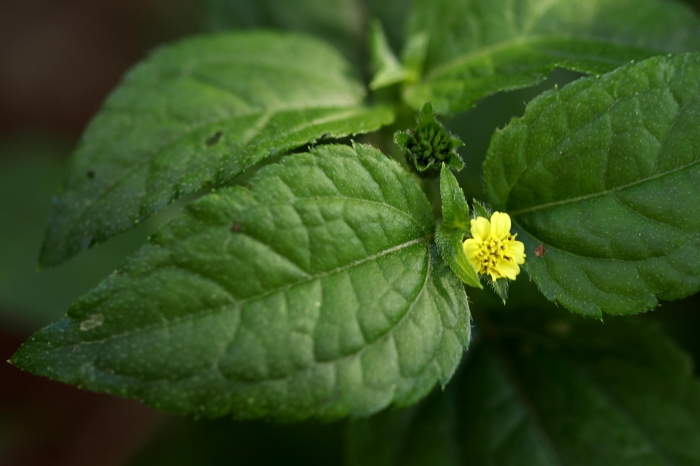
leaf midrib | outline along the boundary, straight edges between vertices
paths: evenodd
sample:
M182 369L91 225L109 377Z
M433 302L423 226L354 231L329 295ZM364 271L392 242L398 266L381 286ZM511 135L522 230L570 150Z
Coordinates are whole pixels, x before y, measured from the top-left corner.
M423 284L404 314L398 322L374 340L351 352L330 360L313 360L317 364L333 364L352 357L360 356L379 341L387 337L411 315L416 304L424 294L430 282L433 264L428 252L428 261ZM190 375L176 379L169 379L165 377L154 379L142 379L132 375L128 375L116 372L108 374L112 375L116 374L120 377L131 379L143 383L160 382L164 380L177 383L186 380L190 380L200 376L204 373L214 370L221 372L218 366L221 357L218 357L216 366L207 368ZM271 377L255 381L249 381L232 379L222 374L227 383L250 385L284 380L288 379L300 371L307 370L309 366L298 368L281 377ZM174 319L168 322L176 324L192 318L205 316L229 309L230 304L212 308L198 314L191 314ZM81 345L90 345L94 343L101 343L113 338L118 338L138 333L143 330L148 330L160 327L155 324L150 326L141 328L131 332L126 332L101 339L80 342ZM51 348L48 352L75 345L68 344ZM93 359L92 366L94 370L105 373L104 369L97 368ZM189 271L209 280L208 277L202 276L193 271ZM395 394L396 388L394 384L393 389ZM179 268L179 270L188 270Z
M603 196L617 192L657 179L679 172L700 163L700 158L687 164L678 167L672 170L647 177L628 184L619 186L595 193L561 200L534 206L514 211L507 211L513 217L539 210L555 207Z
M325 278L345 271L371 261L418 244L424 243L428 243L433 235L427 235L384 250L366 257L317 275L310 275L306 278L290 284L253 296L237 301L240 306L250 301L261 299L273 294L286 291L291 288Z
M647 261L661 258L665 258L672 253L684 247L700 235L698 234L691 234L687 236L686 240L675 247L662 254L637 260L628 260L616 258L605 257L585 256L557 247L552 244L542 240L536 236L529 230L525 228L517 221L513 220L513 224L532 238L538 243L547 245L547 249L551 248L578 259L621 262L632 263L634 264Z
M257 206L247 209L248 212L254 212L258 210L264 210L269 212L272 207L286 207L290 205L296 209L299 205L303 205L308 202L321 204L319 203L339 201L347 203L354 203L368 205L374 207L377 211L388 210L393 211L399 217L407 220L412 223L423 233L425 238L432 239L433 235L428 231L432 224L421 223L412 213L401 209L386 202L382 202L374 200L337 195L322 197L318 196L304 197L299 197L290 202L282 202L262 203ZM241 231L237 233L267 248L272 252L293 266L302 274L308 276L310 275L303 265L299 264L295 261L273 247L267 242L249 233ZM230 239L225 243L224 250L226 253L229 247ZM207 231L201 232L206 239L208 235ZM229 230L230 226L225 224L224 229ZM225 286L221 285L223 289L227 289ZM214 225L218 227L222 225Z
M694 161L669 171L650 176L637 181L598 192L552 202L508 212L513 217L526 213L555 206L576 202L590 198L594 198L621 191L645 182L665 176L688 168L700 162L700 157ZM567 135L552 142L547 151L538 157L519 174L513 182L509 183L508 190L504 203L507 207L508 199L515 186L522 177L536 165L543 161L554 151L560 142L567 139L579 129L609 115L612 108L620 102L630 97L618 97L604 110L600 111L597 115L584 123L573 128L569 127ZM658 165L659 159L662 154L666 140L677 123L679 117L688 106L700 100L700 98L694 98L682 105L678 104L678 108L672 124L660 144L659 152L655 161L655 170ZM646 93L656 89L661 89L661 86L651 86L642 92ZM561 92L555 91L556 101L561 100ZM537 116L533 121L538 121L541 116ZM528 129L532 122L526 122ZM525 116L518 121L525 121ZM607 155L609 158L609 149ZM594 83L599 84L599 81Z
M248 302L264 298L270 295L288 290L292 288L342 272L379 258L421 243L428 243L433 235L427 235L389 248L369 256L335 268L271 290L238 301L221 284L206 276L196 271L173 264L166 266L166 268L175 268L196 275L217 286L233 300L232 304L224 305L201 312L191 313L162 322L158 322L131 330L107 336L103 338L83 341L79 344L87 344L102 343L110 340L132 335L151 330L164 328L182 321L193 319L206 315L227 310L232 305L239 307ZM54 351L69 346L74 346L75 342L64 345L54 345L46 351ZM69 317L71 321L77 323L78 319ZM429 256L429 251L425 252ZM417 296L421 295L420 291Z
M545 43L548 41L570 41L585 42L593 44L609 44L625 47L631 50L641 51L648 50L633 46L626 43L587 37L581 37L565 35L527 35L519 38L504 41L477 49L471 51L436 67L426 76L425 81L431 81L440 79L441 75L447 74L460 68L465 66L469 66L471 62L482 58L494 53L506 50L512 47L524 45L536 46L539 43ZM596 57L586 56L589 58L594 58L600 61L608 63L616 63L608 57Z

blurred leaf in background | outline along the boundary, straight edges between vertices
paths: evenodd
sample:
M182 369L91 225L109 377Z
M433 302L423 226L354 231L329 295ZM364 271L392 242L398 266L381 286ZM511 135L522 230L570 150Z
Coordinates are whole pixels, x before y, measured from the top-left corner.
M170 216L170 211L133 231L80 256L58 268L37 270L37 258L43 237L52 197L60 185L70 147L68 142L39 132L0 139L0 360L5 361L16 349L27 334L63 315L71 302L94 286L122 262L126 256L145 242L147 235ZM163 416L135 402L87 393L21 372L6 363L0 366L0 465L28 465L85 466L98 463L102 466L121 465L131 455L134 447L149 438Z
M212 0L208 0L209 22L213 30L232 29L275 28L300 32L313 35L330 42L355 64L360 65L366 57L365 41L369 18L376 18L383 24L390 44L396 52L402 47L405 22L414 0Z
M415 0L361 0L365 5L367 13L369 17L378 19L383 25L389 43L395 51L400 51L404 43L406 22L409 13L412 9Z
M569 464L617 466L621 464L649 465L666 464L695 466L700 460L700 382L693 376L690 359L649 320L606 316L605 323L568 314L547 304L541 306L521 307L514 311L493 311L475 318L481 331L480 339L471 349L458 377L443 393L438 392L418 406L404 411L388 412L353 425L350 431L347 455L349 465L526 465Z
M71 149L66 142L37 135L28 135L0 141L0 241L0 326L17 333L25 333L47 324L63 315L71 303L106 277L132 252L145 242L148 235L180 209L178 204L152 220L108 243L86 252L60 267L37 270L38 253L43 239L52 197L58 189L64 174L65 158Z
M465 146L458 149L465 163L465 169L456 175L465 192L466 199L486 199L482 179L482 165L492 136L496 129L505 127L508 122L514 117L523 115L527 102L543 92L555 86L561 87L581 77L582 74L562 69L557 69L548 75L545 82L536 86L509 92L503 92L487 97L479 102L476 107L466 112L458 114L452 118L444 119L450 131L457 135L461 140L465 142Z
M286 465L315 466L340 465L344 427L342 423L326 424L306 423L290 425L277 425L260 422L250 422L242 423L224 419L214 421L204 420L196 421L178 418L167 424L156 437L129 462L129 466L190 466L195 465L218 466L232 465L241 466L269 466Z
M273 28L302 32L316 36L331 43L355 64L359 64L363 49L364 14L358 0L299 0L295 1L281 0L208 0L212 28L216 30L228 29Z
M27 17L40 22L29 27L11 15L0 15L26 29L25 48L19 47L15 35L6 40L18 62L15 81L7 81L5 99L4 123L11 122L12 129L41 123L55 131L67 122L75 135L83 119L101 99L96 98L79 107L76 96L93 96L113 86L121 69L140 55L133 52L120 62L115 60L128 37L136 36L134 24L125 20L131 13L93 15L88 19L74 15L75 4L92 4L96 10L132 4L153 12L139 28L148 45L197 30L191 23L194 16L187 5L204 4L198 0L109 2L47 1L5 2L25 8ZM65 144L37 145L34 136L18 141L0 143L0 339L5 337L1 330L20 333L35 329L59 317L73 300L91 288L145 240L149 227L143 226L79 256L61 267L36 273L36 261L50 206L50 200L61 180L62 161L69 153ZM340 464L341 425L271 426L256 422L240 424L229 421L196 421L175 418L152 440L142 437L143 447L130 464L138 465L219 464ZM124 419L130 405L150 411L133 402L118 405L111 417L96 410L89 397L108 399L37 378L31 380L43 389L31 391L24 389L28 377L7 365L7 372L0 372L0 464L4 465L4 454L15 447L7 437L23 429L37 433L33 450L58 442L78 448L93 447L103 461L79 463L104 465L116 463L113 444L120 442L117 437L143 423L129 420L118 433L106 429ZM478 107L447 122L451 130L461 135L468 145L460 150L468 166L459 177L468 198L484 198L481 177L481 165L494 128L505 126L512 116L523 114L525 103L555 83L563 84L575 78L571 73L556 70L543 85L515 92L500 93L478 102ZM700 326L700 296L663 304L660 308L638 319L654 319L698 361L700 348L697 330ZM403 18L410 9L411 0L364 0L366 18L379 17L395 51L400 50L403 36ZM210 17L218 28L262 26L304 30L300 1L288 1L294 21L282 17L280 22L227 24L222 12L213 7ZM347 37L358 41L358 46L346 45L348 52L363 55L364 36L352 13L347 18L321 19L321 23L346 30L332 42L342 44ZM534 306L542 299L534 285L522 277L510 291L520 299L509 301L505 311ZM493 292L472 290L470 296L474 309L505 309ZM259 10L261 5L275 0L208 0L209 5ZM104 36L103 42L86 33L64 43L55 39L62 23L65 31L96 31ZM93 423L80 429L67 430L80 409L93 413ZM78 118L66 118L63 113L49 111L51 104L83 109ZM311 1L321 11L328 11L335 2L355 10L348 0ZM3 398L2 386L25 394L22 406L13 398ZM443 437L437 448L452 438L439 429L424 431L420 434ZM70 10L70 14L52 15L43 7L37 16L37 5ZM84 431L103 432L102 443L85 440ZM24 160L31 153L46 155L43 162ZM73 83L73 94L56 85L56 81ZM97 91L88 93L100 73L105 74ZM16 269L2 265L11 257L20 264ZM113 44L117 50L98 48L96 44ZM122 35L108 35L113 25ZM72 405L63 395L69 391L73 396ZM444 411L435 408L434 417L443 416ZM7 98L16 95L25 96L25 100ZM44 83L37 93L37 79ZM5 341L7 348L18 343ZM24 175L25 183L14 181ZM45 187L40 180L55 184ZM14 270L8 279L7 268ZM28 231L26 239L19 231ZM11 153L18 156L6 161Z

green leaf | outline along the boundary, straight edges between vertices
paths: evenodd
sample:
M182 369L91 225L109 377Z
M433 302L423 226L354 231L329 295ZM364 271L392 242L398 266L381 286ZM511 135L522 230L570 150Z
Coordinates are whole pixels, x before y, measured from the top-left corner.
M446 385L459 361L470 336L470 315L464 288L431 247L434 226L430 204L412 179L396 162L369 146L320 146L312 152L292 155L259 171L248 189L241 187L226 188L189 204L185 215L164 227L117 272L70 308L67 317L38 332L14 355L14 363L22 369L92 390L140 399L157 409L212 417L261 418L288 420L368 415L392 404L403 406L416 402L438 382Z
M312 142L325 136L338 137L375 130L394 119L389 108L362 106L365 92L361 84L351 76L347 63L325 44L300 36L267 32L208 36L191 39L160 50L128 74L123 84L112 94L86 132L71 165L64 188L55 201L41 259L42 265L55 265L92 245L130 228L185 194L232 183L243 171L265 158Z
M406 22L415 2L414 0L362 0L361 2L366 10L369 17L378 19L384 26L389 43L393 48L397 50L406 45L411 41L410 37L406 38Z
M358 64L365 50L365 34L367 27L367 18L376 18L383 24L392 47L397 49L403 45L406 18L413 4L413 0L222 0L207 0L211 26L215 29L272 28L297 31L313 35L333 44L350 59Z
M472 214L474 218L481 217L485 218L490 219L492 214L489 211L484 204L476 199L473 199L473 214Z
M605 324L573 316L564 318L555 310L545 313L520 310L516 313L494 313L495 321L485 325L482 343L470 351L467 363L444 392L437 392L418 406L402 411L389 411L352 426L346 448L348 466L493 465L544 466L548 465L645 466L667 465L688 466L700 464L700 384L693 377L690 359L657 329L642 319L610 318Z
M700 173L700 54L672 57L658 57L620 69L603 77L582 79L563 88L546 93L529 105L523 118L514 120L503 130L494 134L484 167L486 190L494 209L510 213L515 228L526 247L528 272L546 296L579 313L600 318L602 312L626 314L649 310L658 304L657 299L671 300L690 295L700 289L700 205L697 201Z
M376 20L371 24L370 35L370 49L374 76L369 86L371 90L375 90L391 86L402 82L413 83L420 80L427 53L428 41L428 35L424 33L418 33L408 37L402 52L401 63L395 56L388 42L381 22Z
M408 70L401 65L388 44L381 22L374 20L371 25L369 42L373 72L374 76L369 85L370 89L375 90L390 86L404 81L408 75Z
M557 67L595 74L608 72L631 60L641 60L660 53L700 51L700 21L690 9L679 2L655 0L419 0L409 23L410 33L425 32L430 33L430 46L424 81L406 89L405 98L415 109L430 100L438 113L456 112L469 109L478 100L495 92L531 86L541 81L548 72Z
M464 194L457 180L447 165L443 164L441 168L440 179L440 188L443 218L443 225L466 233L470 228L470 220L469 207L464 197Z
M422 77L424 65L427 58L429 41L428 33L423 32L411 34L407 39L401 54L401 61L407 72L405 80L410 83L418 82Z
M435 242L441 256L459 278L465 283L473 287L482 288L477 271L468 259L463 248L463 241L470 224L469 217L469 208L461 188L447 165L443 164L440 175L440 189L443 219L436 231Z
M482 288L477 271L468 259L463 249L464 233L458 230L453 229L441 224L437 227L435 238L435 242L440 255L443 259L450 267L453 272L466 284L473 287Z
M505 279L500 279L494 280L489 277L489 283L494 291L499 297L504 305L506 302L508 297L509 287L509 280L504 278Z

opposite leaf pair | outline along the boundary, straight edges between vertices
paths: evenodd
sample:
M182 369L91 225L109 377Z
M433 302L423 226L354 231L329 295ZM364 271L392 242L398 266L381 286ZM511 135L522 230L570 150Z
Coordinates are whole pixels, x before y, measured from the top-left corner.
M600 318L603 313L638 313L655 307L657 300L683 297L700 290L700 206L695 202L700 184L700 55L664 56L622 66L630 60L698 48L698 21L680 6L656 0L566 1L420 0L411 16L410 37L427 33L430 39L420 75L399 82L401 99L390 106L367 106L366 90L337 52L313 39L278 33L227 34L192 39L162 50L131 72L90 126L73 161L65 188L57 198L42 256L43 265L59 264L79 251L124 231L184 194L223 187L189 206L184 215L161 230L116 273L71 307L66 318L36 334L13 358L21 368L91 389L142 399L155 408L198 415L291 420L369 415L392 404L403 406L416 402L438 382L447 384L470 338L469 313L464 288L436 252L432 240L461 280L479 287L478 275L462 248L470 214L462 197L448 192L444 220L436 232L430 204L408 174L382 154L366 146L330 146L286 157L281 163L261 170L248 189L233 186L239 175L265 159L322 139L373 131L392 122L404 102L416 108L431 100L439 112L462 111L489 93L533 84L555 66L608 75L583 79L533 100L524 115L494 135L483 171L489 205L510 215L528 258L528 273L547 297L580 314ZM415 135L415 160L440 154L440 162L453 160L454 140L428 133Z
M66 318L34 335L13 358L25 370L92 389L137 398L159 409L217 417L229 414L242 418L306 419L369 415L393 403L402 406L416 402L438 382L447 383L469 341L469 312L463 287L434 250L431 242L435 228L430 205L407 171L369 146L326 146L307 154L296 154L260 171L249 189L229 187L192 203L184 216L165 227L118 272L72 306ZM586 78L534 100L523 116L495 135L485 164L485 182L492 206L510 214L528 255L528 272L546 296L586 315L639 312L656 305L656 296L672 299L696 292L700 284L700 211L697 202L700 111L700 55L655 58L622 68L600 78ZM444 220L434 240L461 280L478 285L478 277L461 247L470 213L454 179L445 171ZM536 254L543 243L547 253Z

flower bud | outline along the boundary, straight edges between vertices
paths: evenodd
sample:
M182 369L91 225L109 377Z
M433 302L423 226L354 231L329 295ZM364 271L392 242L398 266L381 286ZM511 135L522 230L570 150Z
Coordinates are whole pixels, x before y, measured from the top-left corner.
M437 176L442 163L446 163L449 167L458 171L463 168L464 164L456 149L464 144L447 130L435 117L431 103L426 103L416 118L417 126L412 130L400 131L395 134L395 142L399 145L406 156L408 162L421 176L430 177Z

